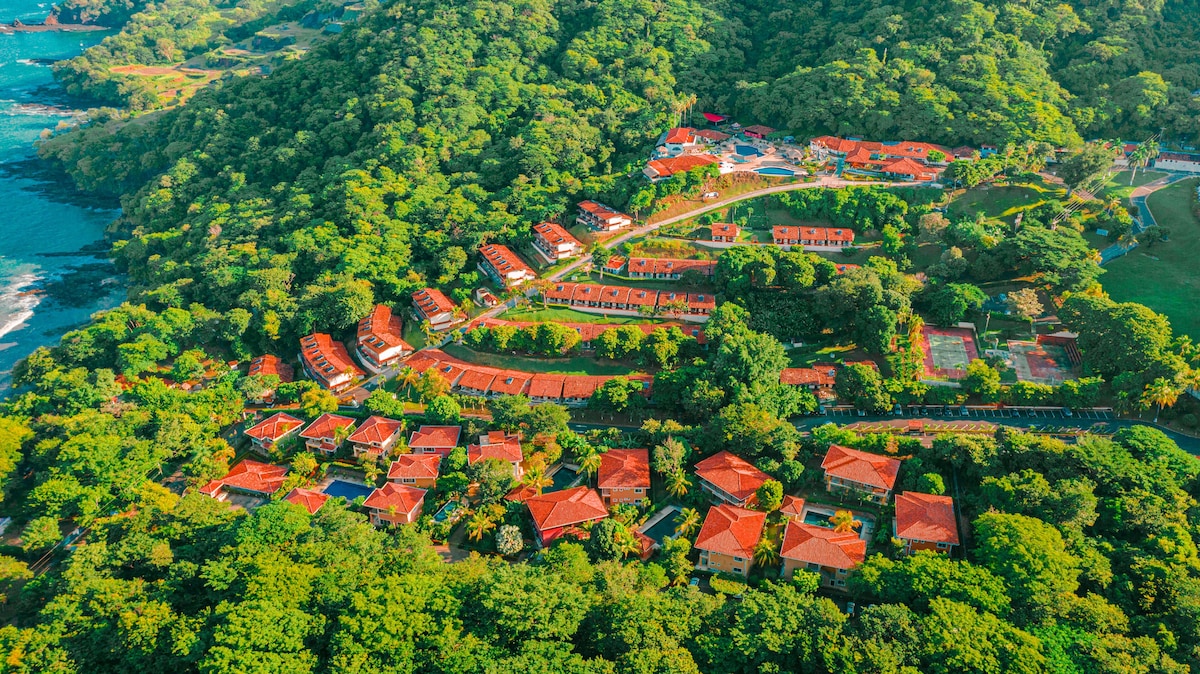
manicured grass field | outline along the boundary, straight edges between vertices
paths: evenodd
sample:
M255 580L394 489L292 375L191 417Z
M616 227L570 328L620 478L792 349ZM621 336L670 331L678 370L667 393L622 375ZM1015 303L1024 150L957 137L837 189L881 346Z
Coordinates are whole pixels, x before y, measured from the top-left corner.
M981 212L988 218L1009 218L1015 216L1018 212L1034 208L1051 199L1061 199L1065 197L1065 189L1040 180L1033 182L997 186L986 185L973 188L953 199L949 205L950 216L971 215Z
M1097 196L1103 199L1113 196L1120 198L1127 206L1130 195L1135 188L1153 181L1166 175L1160 172L1139 170L1130 186L1130 171L1124 171L1117 174L1098 191Z
M1180 182L1151 194L1148 200L1148 205L1159 224L1170 229L1170 240L1150 247L1140 246L1125 256L1106 264L1106 272L1100 279L1103 286L1115 300L1141 303L1168 317L1176 333L1200 337L1200 312L1196 300L1200 295L1200 268L1195 261L1200 251L1200 223L1191 211L1191 198L1200 180L1193 179Z
M544 322L573 323L600 323L615 324L660 322L653 319L627 316L607 316L582 312L563 307L553 306L542 309L539 302L535 301L531 306L507 311L498 317L502 319L513 321Z
M544 359L474 351L458 344L448 344L443 349L447 354L465 361L485 366L529 372L582 375L623 375L632 374L627 366L617 363L580 356L564 358Z

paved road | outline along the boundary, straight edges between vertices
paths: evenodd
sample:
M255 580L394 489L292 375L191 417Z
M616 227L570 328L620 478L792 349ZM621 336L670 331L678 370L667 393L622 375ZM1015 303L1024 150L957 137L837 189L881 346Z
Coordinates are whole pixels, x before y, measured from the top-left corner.
M1134 219L1130 237L1136 236L1157 223L1147 203L1148 196L1158 190L1174 183L1194 176L1190 174L1173 173L1149 183L1139 186L1131 193L1130 200L1139 215ZM1131 240L1114 244L1101 251L1101 265L1111 261L1124 255L1137 246L1137 242Z

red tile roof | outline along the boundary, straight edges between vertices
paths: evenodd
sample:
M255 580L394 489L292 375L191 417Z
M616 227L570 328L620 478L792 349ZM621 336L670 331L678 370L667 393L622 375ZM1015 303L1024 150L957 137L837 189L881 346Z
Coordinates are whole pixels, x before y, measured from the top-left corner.
M700 154L688 155L653 160L648 163L648 167L654 171L658 177L669 177L677 173L682 173L700 167L719 163L718 159L710 154L704 153Z
M883 172L895 175L908 175L915 179L924 176L932 175L936 172L924 165L906 157L886 161L881 168Z
M765 522L766 513L753 511L727 504L720 504L709 509L696 540L694 547L701 550L748 559L753 558L753 549L760 540Z
M706 260L633 257L629 259L628 268L628 273L659 274L680 274L688 270L695 270L707 276L711 276L717 264L716 260Z
M541 222L533 226L534 233L549 245L555 247L561 244L570 244L574 246L582 247L582 243L572 235L564 228L557 223L549 222Z
M598 471L597 486L602 489L621 489L642 488L649 489L651 485L650 478L649 453L648 449L611 449L601 455L601 463Z
M665 136L664 143L669 144L685 144L694 142L695 130L688 127L677 127L669 130Z
M266 376L271 375L279 377L280 383L292 382L294 375L293 368L274 355L267 354L255 358L251 361L248 374L250 376L261 375Z
M452 448L458 445L459 438L462 430L460 426L439 426L423 425L410 435L409 448Z
M330 440L335 438L338 429L354 427L355 419L330 413L324 413L300 433L301 438L320 440Z
M563 387L566 377L562 375L550 375L537 373L531 377L528 395L532 398L560 399L562 397Z
M730 135L713 129L701 129L695 131L695 135L714 143L719 143L730 138Z
M762 125L752 125L744 128L743 133L756 134L765 136L777 131L773 128Z
M842 154L848 154L858 149L862 149L874 155L893 157L904 157L926 161L930 151L938 151L948 156L952 154L951 150L942 146L928 143L909 141L902 141L894 143L885 143L874 141L858 141L828 136L823 136L811 140L814 144L822 145L832 151Z
M399 346L411 352L412 346L402 339L402 322L400 317L394 314L391 307L380 304L375 306L371 313L366 317L359 321L357 331L357 341L360 346L366 346L377 351L380 351Z
M714 223L710 225L712 236L736 237L739 234L740 230L739 226L734 223Z
M502 395L518 395L523 393L531 380L533 375L521 372L506 370L498 374L492 382L488 392L493 394Z
M526 500L535 527L541 531L606 518L608 512L599 494L589 487L581 486L574 488L533 497Z
M284 500L302 506L311 514L315 514L324 504L330 497L326 494L308 489L300 488L296 488L287 494Z
M502 443L482 445L472 444L468 446L468 463L472 465L481 461L491 458L495 458L510 463L520 463L523 459L523 454L519 441L511 440Z
M246 436L256 439L263 440L276 441L305 423L301 420L283 412L279 412L257 423L245 431Z
M465 371L463 375L458 381L457 386L461 388L468 389L482 393L487 392L497 375L497 371L487 368L473 368Z
M506 246L499 244L487 244L479 248L479 252L487 263L502 276L514 271L522 271L531 276L535 276L534 272L519 256Z
M390 481L406 478L437 478L440 473L441 456L434 454L402 454L391 464L387 477Z
M331 338L328 334L320 333L313 333L301 339L301 357L305 362L310 373L321 379L327 387L329 382L340 375L348 372L352 378L363 377L363 372L351 360L348 352L342 343Z
M874 487L890 490L894 487L901 461L897 459L860 451L838 445L831 444L822 463L822 467L828 475Z
M897 538L935 543L960 544L955 518L953 498L946 496L940 496L914 492L903 492L895 497L895 521Z
M600 220L607 220L617 218L631 219L629 216L613 209L604 204L590 200L586 200L577 204L580 210L590 214Z
M591 397L599 386L612 377L579 375L571 375L565 379L562 393L563 399L586 399Z
M404 422L377 416L371 416L349 436L348 440L352 443L364 444L383 443L403 429Z
M273 493L281 487L288 471L287 467L246 459L233 466L225 476L219 479L211 481L200 489L201 493L214 497L227 486L268 495Z
M618 255L611 255L606 263L603 267L604 270L610 272L614 272L618 271L625 266L627 260L625 257Z
M697 476L724 491L740 501L746 501L770 476L728 451L722 451L696 464L695 471Z
M805 499L790 495L785 495L780 508L780 512L787 516L794 516L798 517L802 515L805 503Z
M780 555L785 558L836 569L851 569L863 562L865 558L866 543L854 532L839 533L828 527L805 524L789 518L786 526Z
M364 507L385 511L393 507L399 512L406 513L411 512L424 498L427 490L389 482L374 490L364 501Z
M426 288L412 294L413 303L421 314L426 318L442 313L453 313L456 309L456 305L439 290L434 288Z

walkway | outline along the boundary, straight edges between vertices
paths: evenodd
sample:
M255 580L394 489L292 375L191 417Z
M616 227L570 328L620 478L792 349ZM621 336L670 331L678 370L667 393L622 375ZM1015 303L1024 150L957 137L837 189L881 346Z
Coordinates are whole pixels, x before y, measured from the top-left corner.
M1138 245L1134 238L1151 226L1155 226L1157 223L1147 203L1148 196L1158 190L1177 182L1195 176L1185 173L1171 173L1166 176L1140 186L1134 189L1130 196L1130 202L1137 210L1138 216L1134 218L1131 234L1128 240L1116 243L1101 251L1101 265L1105 264L1126 254Z

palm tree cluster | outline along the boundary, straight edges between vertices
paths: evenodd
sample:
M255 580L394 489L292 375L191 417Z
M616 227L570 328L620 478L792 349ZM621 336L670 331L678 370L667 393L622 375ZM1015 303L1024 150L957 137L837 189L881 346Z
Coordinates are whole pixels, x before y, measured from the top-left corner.
M1138 145L1130 154L1127 159L1129 165L1131 169L1130 185L1133 185L1134 180L1137 171L1139 167L1145 169L1148 165L1150 161L1159 155L1159 145L1153 138Z

